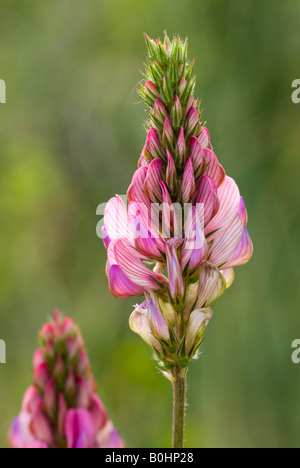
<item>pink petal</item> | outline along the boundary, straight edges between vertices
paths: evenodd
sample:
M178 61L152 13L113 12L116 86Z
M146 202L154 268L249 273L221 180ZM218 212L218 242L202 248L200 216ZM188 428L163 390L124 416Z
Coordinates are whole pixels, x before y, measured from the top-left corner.
M123 239L129 238L133 240L131 234L128 229L127 210L124 202L121 197L118 196L111 199L107 204L104 211L104 222L106 230L110 240Z
M147 135L145 147L145 155L146 159L164 158L163 157L163 151L157 130L155 128L151 128L148 133ZM149 154L150 158L147 158Z
M92 418L88 411L84 409L80 408L76 410L72 409L67 412L65 427L68 448L93 448L95 443L95 430Z
M178 159L178 161L180 165L186 160L186 156L187 150L185 136L184 131L184 127L181 127L180 130L176 146L176 152Z
M186 163L183 175L182 184L182 188L181 195L183 203L187 203L191 201L192 196L195 190L195 182L194 171L192 162L191 158L189 158Z
M132 182L128 190L127 194L128 200L129 202L133 201L137 201L146 205L147 209L151 209L151 203L149 199L146 195L144 191L144 186L148 170L148 168L146 167L142 167L136 171L133 177Z
M204 225L206 226L216 214L219 208L219 200L216 186L214 181L211 177L207 176L203 176L200 180L198 188L198 192L196 200L196 204L204 204Z
M15 418L10 429L8 439L9 439L9 443L12 448L16 448L18 449L26 447L27 444L33 441L33 437L30 431L29 426L31 418L30 414L26 412L21 412L19 417Z
M203 152L204 156L207 166L204 171L203 175L207 175L211 177L215 182L217 188L220 187L223 182L225 178L225 173L224 169L219 162L216 156L212 150L205 148L207 149L203 149Z
M160 237L159 239L155 239L151 236L151 232L145 228L145 227L141 222L137 220L135 240L135 245L137 249L143 254L151 258L160 259L163 257L161 251L165 251L165 245L160 242Z
M169 281L170 292L173 299L178 298L182 298L184 295L184 284L183 280L182 273L179 261L176 251L174 247L167 247L167 265Z
M168 162L166 176L166 180L168 187L172 193L174 191L176 178L177 175L176 170L176 166L173 158L169 150L166 150L168 159Z
M220 267L227 263L231 255L239 243L241 239L244 229L244 225L243 221L239 215L237 214L230 225L227 228L220 231L218 236L214 239L210 247L210 254L209 261L214 265Z
M187 136L188 136L194 133L197 129L197 128L200 124L199 120L199 116L198 112L196 108L192 106L189 110L186 119L186 130Z
M230 224L238 212L240 203L240 193L237 185L233 179L227 176L226 176L224 181L218 190L218 196L220 204L219 209L216 215L212 220L207 226L205 230L206 235L214 231L219 230L225 227ZM210 237L210 241L211 239L214 237Z
M201 265L205 259L207 255L207 246L206 241L203 230L201 226L201 220L197 216L197 212L196 207L191 207L188 214L185 227L185 240L180 259L181 265L183 271L187 265L189 266L188 270L191 271Z
M41 401L37 406L30 423L30 428L35 438L43 442L49 446L53 446L54 442L52 432L52 427L42 408L43 404Z
M192 160L195 176L197 178L200 176L205 164L204 154L203 149L198 139L194 136L190 137L190 156Z
M210 135L208 130L206 127L202 127L201 133L198 139L203 149L204 148L208 148L210 144Z
M117 298L122 299L141 295L144 293L144 289L131 281L125 274L118 265L112 265L109 271L109 288L113 296Z
M218 269L212 265L207 263L200 268L199 279L199 286L198 301L196 307L196 309L210 306L212 304L225 292L226 288L226 282L224 278Z
M150 163L144 185L144 191L153 203L161 202L162 198L160 183L162 179L162 160L157 158Z
M44 443L41 442L37 440L34 441L26 445L26 448L29 449L48 449L48 446Z
M117 431L118 430L113 429L110 434L107 442L107 446L104 448L115 448L120 449L124 448L124 443L119 434Z
M246 227L244 227L243 234L238 244L233 252L229 258L223 266L223 268L228 268L243 265L249 261L253 254L253 245L250 237Z
M94 426L96 434L99 430L103 429L106 424L108 420L108 416L103 404L103 403L100 399L96 394L92 394L91 399L91 405L89 409L90 414L93 420L93 421Z
M157 290L160 288L154 279L160 282L165 282L165 278L161 275L155 273L146 267L138 257L134 256L127 246L121 241L117 241L115 245L115 254L118 264L128 278L135 284L145 289L150 289Z

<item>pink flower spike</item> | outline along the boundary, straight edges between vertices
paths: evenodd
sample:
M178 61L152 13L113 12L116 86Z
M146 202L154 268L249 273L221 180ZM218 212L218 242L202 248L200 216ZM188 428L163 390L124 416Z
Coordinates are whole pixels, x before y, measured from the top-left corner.
M208 130L206 127L202 127L201 133L198 139L203 149L204 148L210 148L210 135Z
M157 158L150 163L144 185L144 191L148 196L153 203L162 202L162 195L161 191L160 182L162 179L162 159Z
M194 171L192 162L191 158L189 158L186 163L183 175L182 182L182 187L181 192L182 202L185 203L189 203L195 191L195 182Z
M178 160L178 164L183 165L186 160L187 150L185 136L184 131L184 127L181 127L180 129L179 136L177 141L176 150L176 155Z
M205 164L204 154L203 149L197 138L191 135L190 140L190 155L193 165L195 176L197 178L200 176Z
M175 188L175 184L176 178L177 175L175 162L169 150L166 150L168 159L168 162L166 174L166 180L168 187L169 188L171 192L173 192Z
M202 176L199 182L197 198L196 199L196 204L203 204L204 208L204 227L208 224L216 214L219 208L219 201L217 189L214 181L211 177L207 176Z
M150 328L153 334L156 339L165 341L169 341L170 337L169 327L167 325L162 315L158 310L155 305L152 299L151 299L149 303L148 312L148 316Z

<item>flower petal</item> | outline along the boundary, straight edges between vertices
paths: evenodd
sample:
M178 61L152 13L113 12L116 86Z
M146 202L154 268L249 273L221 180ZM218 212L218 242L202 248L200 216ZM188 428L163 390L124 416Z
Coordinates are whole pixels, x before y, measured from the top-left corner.
M195 176L197 178L199 177L202 171L205 164L204 154L203 149L199 141L196 137L192 136L190 139L190 155L193 165Z
M204 204L204 226L206 226L216 214L219 208L219 200L216 186L214 181L211 177L207 176L203 176L199 181L198 192L196 200L196 204Z
M227 176L226 176L224 181L218 190L218 196L220 204L219 209L216 215L212 220L207 226L205 230L206 235L210 233L221 229L225 227L230 224L238 212L240 203L240 193L237 185L233 179ZM214 237L210 237L210 241L211 239Z
M252 256L253 252L253 244L249 234L246 227L244 227L243 233L240 241L233 252L229 258L223 266L223 268L228 268L242 265L248 262Z
M204 149L203 150L204 156L207 166L204 171L202 175L207 175L213 178L217 187L220 187L223 182L225 178L225 171L224 169L219 162L215 154L212 150L206 148Z
M162 202L162 195L161 191L160 182L162 179L162 160L157 158L152 161L148 169L148 170L144 185L144 191L148 196L153 203Z
M67 444L68 448L93 448L95 443L95 430L92 417L86 409L80 408L78 409L71 409L67 412L65 425L65 429L67 440Z
M220 272L219 269L208 263L206 263L200 268L199 279L199 286L198 299L196 307L197 309L201 309L209 306L215 302L226 290L226 282L223 276Z
M198 139L203 149L204 148L208 148L210 145L210 135L208 130L206 127L202 127L201 133Z
M191 201L192 196L195 190L195 182L194 171L193 167L192 160L193 159L189 158L186 163L184 171L182 180L182 184L181 195L183 203L187 203Z
M109 287L112 294L114 297L121 299L142 295L144 293L144 289L131 281L125 274L118 265L111 265L109 272Z
M226 289L228 289L232 284L234 280L235 276L234 269L232 268L226 268L228 269L221 270L221 272L225 279L226 283Z
M236 216L228 227L220 231L217 237L213 241L210 247L210 255L209 259L210 263L219 267L226 265L229 266L233 266L227 263L231 255L239 243L242 237L244 229L244 225L243 221L238 213Z
M107 234L111 240L122 239L133 239L129 230L128 229L127 210L125 204L123 200L120 196L116 196L109 201L106 206L104 212L104 223L106 230Z
M132 182L129 188L127 193L127 197L129 202L133 201L137 201L146 205L147 209L151 209L151 203L149 199L146 195L144 191L144 186L148 170L148 167L142 167L136 171L133 177Z

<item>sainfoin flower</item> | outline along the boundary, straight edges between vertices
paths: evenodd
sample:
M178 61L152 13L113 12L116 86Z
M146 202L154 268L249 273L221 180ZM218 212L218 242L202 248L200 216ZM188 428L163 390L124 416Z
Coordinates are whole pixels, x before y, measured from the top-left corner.
M117 196L108 202L104 216L104 239L108 254L107 275L111 292L118 298L145 296L145 301L135 309L130 320L131 329L140 335L153 349L172 379L172 370L176 364L184 368L195 355L200 344L206 327L212 315L211 305L230 287L234 279L234 268L246 263L252 257L253 247L247 228L247 212L237 184L226 173L213 150L209 132L201 120L200 101L193 97L196 79L193 75L194 62L189 63L187 59L187 42L176 36L171 42L166 35L164 42L151 40L146 36L148 52L144 83L140 84L138 93L148 106L147 138L139 160L138 168L133 177L127 193L127 199Z
M14 448L123 448L123 442L110 420L102 402L96 393L96 384L92 374L88 357L85 350L82 337L77 327L70 318L62 318L56 310L53 315L53 321L44 325L40 333L40 347L36 350L33 360L33 384L25 393L20 414L14 421L9 432L9 443Z

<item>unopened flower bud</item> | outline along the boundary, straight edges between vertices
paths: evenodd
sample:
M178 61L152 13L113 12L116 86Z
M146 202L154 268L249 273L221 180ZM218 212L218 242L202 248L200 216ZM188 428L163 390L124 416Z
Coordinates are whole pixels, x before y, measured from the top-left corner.
M149 322L150 328L155 338L159 339L157 340L169 341L170 337L170 335L169 328L160 312L156 307L153 300L151 299L149 304L148 313Z
M204 309L200 310L196 310L191 314L186 336L185 345L186 350L187 354L194 353L198 348L201 343L202 338L206 328L213 314L211 309Z

